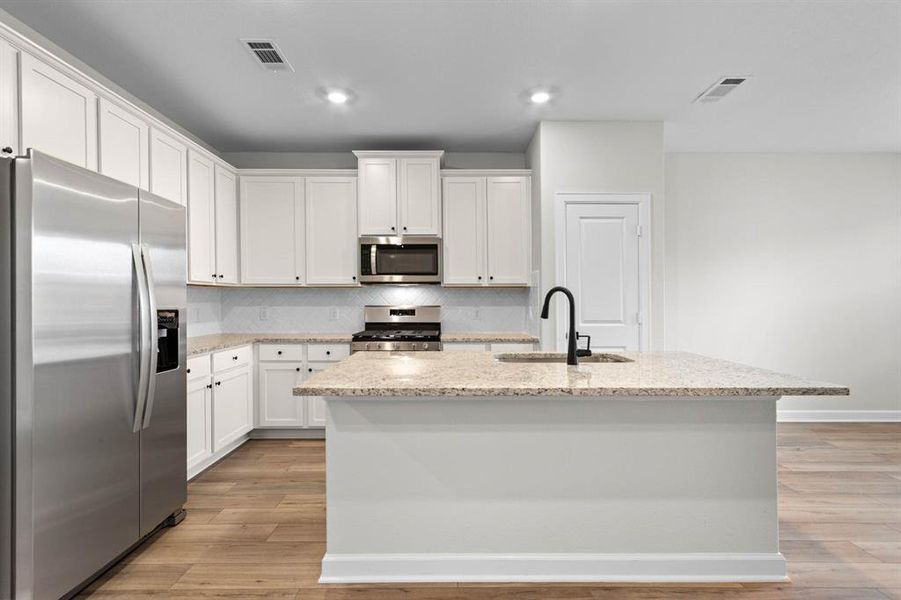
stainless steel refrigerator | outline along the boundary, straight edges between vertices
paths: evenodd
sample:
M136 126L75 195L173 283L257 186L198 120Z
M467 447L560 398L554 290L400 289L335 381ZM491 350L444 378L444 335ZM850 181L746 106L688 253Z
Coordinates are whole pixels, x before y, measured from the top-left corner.
M185 346L185 208L139 189L32 150L28 156L0 161L0 426L0 598L59 598L77 589L162 524L178 523L186 497Z

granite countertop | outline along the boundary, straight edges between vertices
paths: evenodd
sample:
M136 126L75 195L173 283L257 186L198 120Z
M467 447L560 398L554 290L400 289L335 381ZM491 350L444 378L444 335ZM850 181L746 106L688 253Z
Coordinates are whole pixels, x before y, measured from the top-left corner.
M201 354L253 343L351 343L351 333L233 333L231 334L214 334L202 336L189 337L187 343L189 356ZM442 332L441 337L443 342L500 343L538 343L538 337L526 333L482 332Z
M563 363L501 363L489 352L453 353L449 352L395 353L391 352L360 352L313 376L294 390L295 395L308 396L667 396L755 396L768 397L788 395L848 395L848 387L808 381L797 377L694 354L678 352L647 353L625 352L616 354L631 360L627 362L584 363L571 368Z

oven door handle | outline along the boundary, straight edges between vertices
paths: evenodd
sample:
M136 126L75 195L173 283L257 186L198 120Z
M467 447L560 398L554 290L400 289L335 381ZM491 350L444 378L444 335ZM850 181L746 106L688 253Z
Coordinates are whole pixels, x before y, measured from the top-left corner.
M371 273L370 274L374 276L378 274L376 270L376 266L377 262L376 258L377 254L377 244L372 244L370 247L370 269Z

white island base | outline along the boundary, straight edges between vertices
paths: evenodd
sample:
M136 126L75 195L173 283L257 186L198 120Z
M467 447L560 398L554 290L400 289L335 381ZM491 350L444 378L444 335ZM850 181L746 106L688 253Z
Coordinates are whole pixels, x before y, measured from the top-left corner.
M422 582L750 582L786 580L785 561L778 548L776 440L776 396L603 396L444 396L433 397L327 396L327 551L322 563L321 583Z

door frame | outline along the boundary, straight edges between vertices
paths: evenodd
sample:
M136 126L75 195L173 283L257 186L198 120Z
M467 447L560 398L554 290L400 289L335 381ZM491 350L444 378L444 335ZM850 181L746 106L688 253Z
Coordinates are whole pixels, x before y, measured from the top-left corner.
M651 250L652 230L651 217L652 195L647 193L561 192L555 193L555 285L566 286L566 209L568 205L581 204L629 204L638 206L639 224L641 232L638 251L639 309L640 322L639 333L639 351L646 351L650 349L651 329L651 294L652 290L651 261ZM567 331L566 318L566 308L563 302L557 302L554 335L554 346L557 351L565 350L564 336Z

